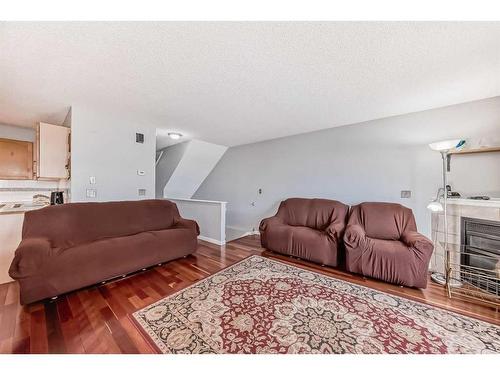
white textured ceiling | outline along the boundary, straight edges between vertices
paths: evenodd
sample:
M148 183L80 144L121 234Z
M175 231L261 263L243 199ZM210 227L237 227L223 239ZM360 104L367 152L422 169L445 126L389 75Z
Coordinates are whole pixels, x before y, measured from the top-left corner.
M156 128L181 131L186 137L231 146L433 108L500 95L500 23L312 22L261 23L257 22L173 22L97 23L0 23L0 123L29 126L38 121L61 122L71 104L104 105L111 111L119 111L142 118L142 122Z

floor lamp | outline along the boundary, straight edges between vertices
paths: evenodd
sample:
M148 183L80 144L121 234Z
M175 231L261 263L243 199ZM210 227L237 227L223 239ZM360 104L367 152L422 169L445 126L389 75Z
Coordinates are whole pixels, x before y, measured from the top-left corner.
M447 171L449 171L449 153L454 150L458 150L465 144L465 140L459 139L453 139L429 144L429 147L433 150L441 153L442 161L442 168L443 186L439 188L436 198L426 207L433 212L443 212L444 224L444 244L443 248L444 252L444 274L437 272L435 272L430 276L433 281L442 285L446 285L449 291L449 286L460 286L461 284L459 280L452 280L450 272L451 268L451 261L448 249L448 234L447 211L447 201L448 197L447 182ZM443 204L439 201L443 198Z

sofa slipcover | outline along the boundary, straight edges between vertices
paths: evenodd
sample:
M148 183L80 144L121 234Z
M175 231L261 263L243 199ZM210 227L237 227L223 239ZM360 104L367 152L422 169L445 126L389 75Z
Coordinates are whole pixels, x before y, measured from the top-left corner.
M281 202L277 214L272 217L264 219L260 224L261 245L269 250L318 263L324 265L337 266L339 262L339 250L342 246L342 239L345 227L348 210L348 206L338 201L322 199L291 198Z
M198 226L196 222L181 218L175 203L165 200L143 200L135 201L92 203L72 203L47 207L25 213L21 243L17 249L9 271L10 276L20 283L21 304L26 304L58 295L177 258L193 253L197 247Z
M378 202L366 202L352 207L344 237L346 256L346 269L351 272L383 280L390 283L412 287L425 288L427 284L429 263L434 247L432 242L417 231L416 223L411 209L405 207L399 204Z

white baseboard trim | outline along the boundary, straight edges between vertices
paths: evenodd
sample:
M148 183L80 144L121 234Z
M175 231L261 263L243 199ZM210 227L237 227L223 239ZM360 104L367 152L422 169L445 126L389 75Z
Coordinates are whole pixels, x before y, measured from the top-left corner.
M258 231L248 231L250 232L245 232L238 236L230 240L232 241L251 235L256 235L260 236L260 232Z
M247 232L242 235L242 237L250 235L259 235L260 237L260 231L249 231L251 232Z
M225 245L226 242L225 241L221 241L207 237L200 235L199 234L198 239L211 243L215 244L220 246Z

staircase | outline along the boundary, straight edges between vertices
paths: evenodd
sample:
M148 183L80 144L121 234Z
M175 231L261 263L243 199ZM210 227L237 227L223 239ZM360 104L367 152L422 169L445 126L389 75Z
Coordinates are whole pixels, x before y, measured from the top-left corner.
M216 165L227 149L227 147L198 140L192 140L165 148L161 157L156 166L156 198L191 198L205 179Z

